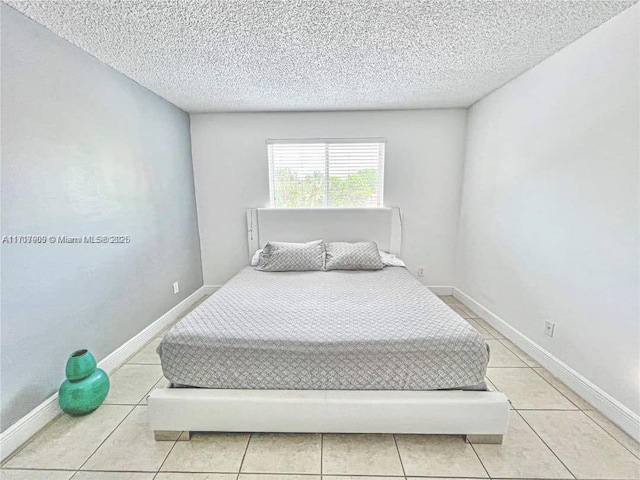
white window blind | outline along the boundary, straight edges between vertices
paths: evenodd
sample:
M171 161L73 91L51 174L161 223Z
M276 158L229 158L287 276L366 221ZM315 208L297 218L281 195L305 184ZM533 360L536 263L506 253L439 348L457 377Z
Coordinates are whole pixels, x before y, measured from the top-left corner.
M280 208L293 207L379 207L383 205L383 188L385 141L380 139L372 140L350 140L268 141L269 171L271 206Z

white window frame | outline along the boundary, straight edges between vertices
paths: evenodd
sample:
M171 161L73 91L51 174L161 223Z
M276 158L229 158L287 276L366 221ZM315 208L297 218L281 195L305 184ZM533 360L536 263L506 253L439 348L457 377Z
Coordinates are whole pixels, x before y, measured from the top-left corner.
M384 178L386 147L386 138L307 138L303 139L267 139L267 148L269 184L270 208L300 208L296 207L276 206L274 178L274 170L273 159L271 151L272 145L285 144L325 144L325 205L317 207L301 207L304 208L376 208L384 206ZM339 143L353 144L360 143L366 144L373 143L377 143L382 144L382 155L380 155L378 167L379 176L378 183L378 196L379 204L374 207L348 206L346 207L326 205L328 201L329 175L329 161L328 149L330 144L337 144Z

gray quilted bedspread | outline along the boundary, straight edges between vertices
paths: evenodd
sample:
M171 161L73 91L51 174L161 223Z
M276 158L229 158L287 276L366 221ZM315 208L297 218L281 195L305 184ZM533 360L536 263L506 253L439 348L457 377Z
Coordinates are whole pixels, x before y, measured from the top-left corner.
M367 390L426 390L464 388L483 388L489 356L488 346L478 332L402 267L388 267L378 271L261 272L249 267L241 271L213 295L186 316L167 333L158 348L165 377L175 385L228 389Z

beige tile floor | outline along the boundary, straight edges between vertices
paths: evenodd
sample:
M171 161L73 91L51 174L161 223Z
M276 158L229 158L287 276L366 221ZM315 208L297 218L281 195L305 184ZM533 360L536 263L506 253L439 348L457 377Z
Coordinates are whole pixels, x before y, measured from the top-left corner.
M165 331L141 350L111 376L112 389L104 405L92 414L81 418L59 417L4 463L0 472L1 480L376 480L400 480L418 477L444 478L559 479L640 479L640 445L495 330L452 297L441 297L481 332L491 347L492 355L487 374L487 383L491 389L503 391L511 400L512 408L509 431L502 446L468 444L459 436L296 434L195 434L190 442L155 442L147 420L146 396L153 388L166 384L155 349Z

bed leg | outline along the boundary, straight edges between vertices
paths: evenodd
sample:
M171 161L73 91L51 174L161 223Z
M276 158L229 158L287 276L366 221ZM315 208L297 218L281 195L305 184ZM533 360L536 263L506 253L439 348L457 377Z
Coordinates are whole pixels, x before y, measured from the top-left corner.
M156 441L189 441L191 437L191 432L187 431L183 432L179 431L154 430L154 437Z
M467 442L477 444L503 444L503 435L499 434L494 435L490 434L471 434L465 436Z

